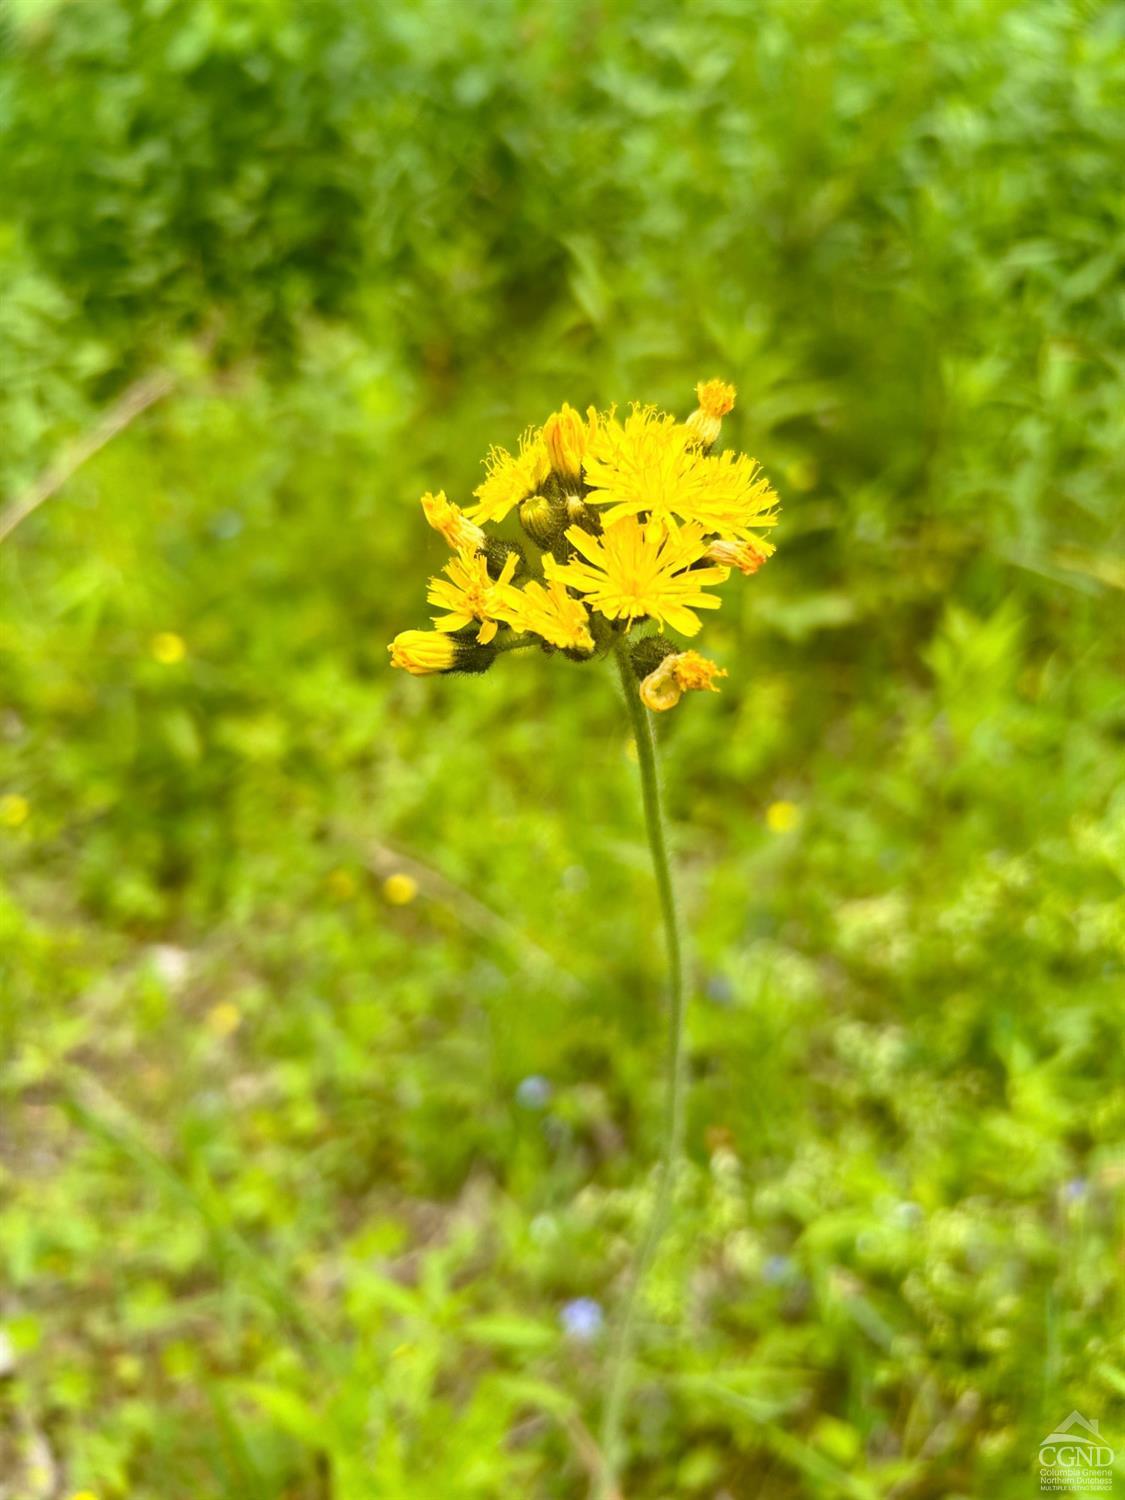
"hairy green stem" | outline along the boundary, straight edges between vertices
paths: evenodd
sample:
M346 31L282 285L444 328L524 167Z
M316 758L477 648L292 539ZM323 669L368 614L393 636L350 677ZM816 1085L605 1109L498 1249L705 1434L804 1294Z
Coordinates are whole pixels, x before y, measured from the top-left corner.
M633 1268L610 1355L601 1439L604 1468L599 1487L600 1500L610 1500L618 1494L617 1481L622 1459L621 1426L630 1373L637 1312L646 1279L667 1221L683 1139L685 1082L683 958L678 911L669 860L661 802L654 735L649 713L641 701L626 642L621 638L614 648L637 750L647 834L662 915L669 970L669 1025L666 1054L660 1164L656 1195Z

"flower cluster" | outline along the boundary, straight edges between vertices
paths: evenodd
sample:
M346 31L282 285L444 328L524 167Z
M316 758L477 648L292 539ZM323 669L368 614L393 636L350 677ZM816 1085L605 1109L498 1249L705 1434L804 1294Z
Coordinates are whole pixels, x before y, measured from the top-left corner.
M584 416L565 404L540 427L524 433L515 453L493 447L472 505L463 510L441 493L422 496L424 518L448 543L453 556L429 587L428 601L443 612L433 617L434 630L403 631L389 647L392 665L414 674L486 671L501 652L533 645L582 661L604 654L640 626L656 626L635 638L630 655L647 708L670 709L686 690L711 690L724 672L693 650L680 650L665 637L666 627L690 639L701 629L698 611L720 607L713 589L726 582L733 568L752 575L775 550L763 534L777 522L777 495L752 458L712 450L736 396L733 387L715 379L697 385L698 409L683 423L651 406L635 405L624 419L591 407ZM514 514L536 550L531 564L523 546L485 531Z

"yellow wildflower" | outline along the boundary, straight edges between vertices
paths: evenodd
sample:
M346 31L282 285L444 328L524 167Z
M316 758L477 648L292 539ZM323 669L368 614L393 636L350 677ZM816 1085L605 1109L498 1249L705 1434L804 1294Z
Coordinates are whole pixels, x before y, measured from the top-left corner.
M486 544L486 534L470 520L456 504L448 501L444 491L440 491L435 495L429 491L421 497L421 504L426 520L432 528L440 533L453 550L481 550Z
M789 832L797 826L801 818L800 808L789 800L779 800L770 804L766 811L766 824L772 832L781 833Z
M497 581L488 574L486 557L467 549L461 549L443 570L449 577L431 579L428 595L429 602L448 610L448 614L432 617L438 631L457 631L477 620L481 622L476 641L486 645L496 635L506 588L510 583L519 561L519 553L509 552Z
M553 413L544 424L542 434L553 471L564 478L576 478L580 475L589 440L597 433L599 419L596 407L588 407L585 421L575 409L564 403L560 411Z
M610 507L603 518L608 526L623 516L647 512L664 519L677 513L679 503L692 483L692 477L702 458L688 444L687 428L654 408L636 406L623 423L613 416L600 425L589 446L585 463L585 479L593 491L587 498L590 503Z
M643 679L639 689L641 700L649 710L660 712L669 710L677 704L685 691L720 691L714 684L714 678L728 676L727 671L693 650L666 655L654 670Z
M328 874L326 883L332 895L341 902L351 900L357 893L357 884L355 878L351 872L344 868L338 868L333 870Z
M155 660L162 665L173 665L182 662L186 655L186 644L181 636L173 632L160 632L152 638L151 651Z
M545 586L533 580L521 589L510 586L505 597L505 619L515 630L537 634L552 645L589 652L594 651L594 641L589 629L589 616L585 605L568 593L563 583L553 579Z
M719 533L723 538L744 542L750 541L755 531L777 524L777 495L754 459L727 453L714 458L704 454L692 440L690 430L652 408L636 408L622 424L611 417L599 428L586 458L585 477L592 490L588 502L610 507L603 515L606 526L626 515L647 514L659 519L698 523L704 532ZM774 549L762 542L763 556Z
M694 440L702 446L708 448L714 444L720 434L722 417L731 411L735 403L736 391L734 387L717 379L698 383L696 390L699 407L687 420L686 425Z
M387 648L391 655L391 666L406 670L413 675L421 676L448 671L455 665L457 643L446 634L433 630L409 630L399 634Z
M0 826L12 829L19 827L27 820L30 814L30 804L27 798L17 793L8 793L0 797Z
M566 536L581 557L561 565L549 555L543 560L547 576L589 596L586 602L610 619L634 620L650 616L691 637L701 628L693 609L719 607L720 600L703 592L706 586L723 583L729 575L725 567L693 567L706 556L707 543L699 526L667 526L655 521L644 523L629 514L595 537L576 526L567 529Z
M418 895L418 883L414 877L404 872L394 872L383 881L383 893L386 900L392 905L401 906L410 905Z
M501 522L515 505L537 491L550 472L551 461L540 430L531 429L520 438L518 454L513 455L503 448L493 447L486 458L487 477L473 492L479 502L466 512L471 522Z
M719 533L723 538L741 541L758 541L768 555L775 549L752 535L754 531L774 527L777 523L778 496L755 460L744 455L725 453L716 457L701 457L691 490L674 509L682 518L697 521L706 531Z
M238 1007L231 1001L222 1001L211 1007L207 1013L206 1022L209 1030L220 1039L231 1036L242 1025L242 1016Z

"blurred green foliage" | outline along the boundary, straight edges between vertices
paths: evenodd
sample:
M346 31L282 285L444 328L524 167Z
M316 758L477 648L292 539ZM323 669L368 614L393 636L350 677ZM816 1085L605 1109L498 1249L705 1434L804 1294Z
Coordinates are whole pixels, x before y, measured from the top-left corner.
M696 378L721 373L741 388L728 437L759 456L784 497L779 556L707 622L706 649L731 671L722 697L685 704L660 727L694 944L690 1169L645 1319L628 1496L1025 1497L1036 1484L1038 1440L1076 1406L1125 1450L1122 1278L1125 1076L1120 1039L1125 917L1123 641L1125 6L1040 0L717 0L559 5L257 0L9 0L0 29L0 497L10 503L144 372L171 369L177 389L108 444L0 547L0 1496L346 1500L585 1493L605 1338L565 1312L580 1297L614 1308L647 1200L661 1041L661 955L631 762L609 672L521 657L471 680L392 680L383 643L426 617L423 582L443 554L415 507L425 487L467 496L484 452L559 404L653 399L686 412Z

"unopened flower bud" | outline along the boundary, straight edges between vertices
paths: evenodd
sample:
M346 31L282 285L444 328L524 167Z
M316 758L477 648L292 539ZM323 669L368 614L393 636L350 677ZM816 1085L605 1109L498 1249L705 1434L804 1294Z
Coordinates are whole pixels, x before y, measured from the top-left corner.
M728 675L726 671L693 650L669 653L641 683L639 691L642 702L650 711L663 712L675 707L685 691L718 691L714 684L714 678Z
M633 645L630 654L631 665L638 680L642 681L657 669L665 658L676 653L678 649L671 640L661 634L652 634L641 639Z
M525 531L540 548L549 551L570 521L565 500L555 499L539 494L526 499L519 508L519 519Z
M463 639L458 639L444 632L433 630L409 630L399 634L388 647L392 667L400 668L416 676L421 676L452 672L482 673L490 667L497 654L495 647Z
M569 478L576 478L580 475L588 437L587 425L577 411L565 403L559 412L552 413L543 426L543 440L549 454L552 470L558 475Z
M697 384L696 391L699 407L687 420L686 425L693 441L703 448L710 448L718 438L721 428L721 420L735 405L736 391L734 387L719 380L714 379Z

